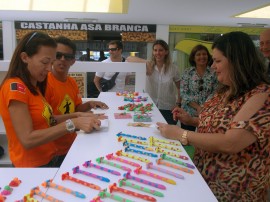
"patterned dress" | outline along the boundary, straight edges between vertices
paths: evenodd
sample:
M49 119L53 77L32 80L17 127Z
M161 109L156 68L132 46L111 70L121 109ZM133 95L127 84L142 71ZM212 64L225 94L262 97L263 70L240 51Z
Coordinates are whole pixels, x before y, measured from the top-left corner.
M182 100L181 107L192 116L198 116L197 111L193 108L189 106L190 101L191 102L195 102L199 104L200 105L204 104L205 101L213 95L218 83L215 72L208 66L202 78L198 75L195 67L191 67L185 70L181 77L180 84L180 93Z
M198 128L198 133L220 133L225 134L228 129L235 128L243 128L251 132L257 137L257 141L236 154L213 153L197 149L195 155L194 162L211 189L219 201L244 201L261 202L267 200L266 192L269 185L270 175L270 159L269 155L270 151L270 85L261 84L241 97L232 101L225 105L220 104L225 97L216 95L205 103L202 112L199 117L200 120ZM268 93L268 98L265 102L263 107L252 116L249 121L244 121L234 122L232 121L237 113L250 97L259 93Z

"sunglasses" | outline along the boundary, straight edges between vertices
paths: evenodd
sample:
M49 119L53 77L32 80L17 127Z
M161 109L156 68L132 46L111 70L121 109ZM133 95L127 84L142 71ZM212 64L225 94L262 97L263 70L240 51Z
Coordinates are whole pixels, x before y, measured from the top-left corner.
M199 82L199 91L201 91L205 88L203 88L203 83L204 83L203 79L200 79Z
M109 48L108 51L115 51L119 48Z
M64 56L64 59L68 61L70 61L74 59L75 57L75 55L71 54L61 53L63 52L57 52L56 55L56 59L59 60Z

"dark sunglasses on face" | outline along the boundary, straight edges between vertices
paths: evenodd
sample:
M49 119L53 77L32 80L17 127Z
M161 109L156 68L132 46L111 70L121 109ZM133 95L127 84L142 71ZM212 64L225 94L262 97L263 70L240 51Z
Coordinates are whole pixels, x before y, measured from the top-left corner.
M199 91L202 91L203 89L203 83L204 83L203 79L200 79L199 82Z
M72 60L76 57L72 54L68 54L60 52L56 52L56 59L60 60L64 55L64 59L68 61Z
M119 48L109 48L108 51L115 51Z

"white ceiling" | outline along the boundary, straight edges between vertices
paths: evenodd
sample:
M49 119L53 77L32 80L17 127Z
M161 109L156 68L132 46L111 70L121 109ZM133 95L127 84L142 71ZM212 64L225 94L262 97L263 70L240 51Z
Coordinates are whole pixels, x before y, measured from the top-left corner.
M130 0L129 10L128 14L109 14L89 13L67 12L58 12L10 11L1 11L1 2L0 5L0 20L6 20L11 21L15 20L20 21L24 20L33 21L64 21L65 18L77 18L81 19L86 18L92 18L97 19L97 23L128 23L149 24L172 25L197 25L220 26L238 26L238 23L267 24L266 27L270 27L270 19L233 18L232 16L270 4L270 0ZM80 20L76 20L75 21L80 22Z

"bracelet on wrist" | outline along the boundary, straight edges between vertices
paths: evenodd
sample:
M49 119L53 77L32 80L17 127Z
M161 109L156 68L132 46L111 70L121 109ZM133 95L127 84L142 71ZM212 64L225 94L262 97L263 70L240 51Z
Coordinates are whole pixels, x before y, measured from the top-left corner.
M180 141L182 145L188 145L189 144L187 134L188 136L188 131L186 130L184 130L181 136Z

